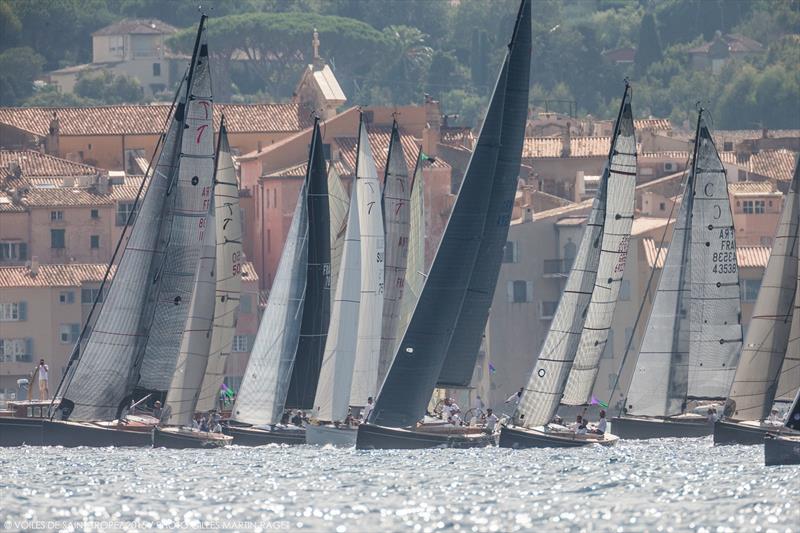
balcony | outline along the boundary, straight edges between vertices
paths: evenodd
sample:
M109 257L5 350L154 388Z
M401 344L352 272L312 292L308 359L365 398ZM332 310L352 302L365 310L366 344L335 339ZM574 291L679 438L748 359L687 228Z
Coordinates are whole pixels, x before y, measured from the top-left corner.
M543 271L543 277L565 277L570 272L575 258L568 258L566 259L558 259L544 260Z

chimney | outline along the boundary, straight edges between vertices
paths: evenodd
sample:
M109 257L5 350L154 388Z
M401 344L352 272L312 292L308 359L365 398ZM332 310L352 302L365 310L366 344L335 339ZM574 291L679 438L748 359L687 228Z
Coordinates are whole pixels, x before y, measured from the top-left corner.
M32 258L31 256L30 267L30 276L33 277L37 276L39 272L39 263L38 256L33 256Z
M63 183L62 181L63 188L70 189L74 188L75 184L75 177L73 176L64 176L63 179Z
M50 121L48 134L45 140L45 152L50 155L59 156L59 139L60 127L59 120L55 111L53 111L53 115Z
M438 100L433 99L429 94L425 94L424 110L425 109L426 124L423 130L422 141L422 148L424 153L434 157L438 155L438 144L441 140L441 132L442 118Z
M99 194L109 194L111 187L109 176L105 174L98 174L97 176L96 189Z
M585 180L584 171L581 170L576 172L575 184L574 189L574 202L581 202L582 198L585 193Z
M20 179L22 175L22 171L18 161L17 160L13 160L8 163L9 178Z
M567 122L562 139L562 143L561 158L570 157L571 153L571 126L570 122Z
M533 207L529 205L524 207L523 220L523 222L527 223L533 221Z
M257 152L260 153L261 153L263 148L262 141L259 140L257 143Z
M762 138L764 139L768 138L768 128L762 128Z

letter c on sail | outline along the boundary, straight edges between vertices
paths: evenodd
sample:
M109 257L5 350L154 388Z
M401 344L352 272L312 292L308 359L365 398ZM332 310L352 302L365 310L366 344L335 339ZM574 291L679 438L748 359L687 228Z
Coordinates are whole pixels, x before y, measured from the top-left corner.
M714 220L717 220L721 218L721 207L717 204L715 204L714 207L715 209L713 217Z
M704 192L707 197L712 197L714 193L714 184L712 183L707 183L704 188Z

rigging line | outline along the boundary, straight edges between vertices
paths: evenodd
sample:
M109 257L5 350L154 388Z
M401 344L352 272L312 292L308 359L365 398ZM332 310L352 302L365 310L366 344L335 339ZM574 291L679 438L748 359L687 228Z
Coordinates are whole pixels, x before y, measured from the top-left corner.
M164 131L159 137L145 173L142 179L120 235L106 269L98 291L67 363L67 367L61 378L52 398L48 410L51 421L54 416L54 403L59 393L62 389L66 392L74 375L74 370L80 361L81 354L80 345L86 336L89 325L100 300L109 277L111 268L120 250L137 209L144 187L153 168L153 163L160 155L159 151L165 141L167 133L167 127L171 120L174 112L177 100L181 92L181 84L176 92L164 122ZM152 175L149 179L151 180L156 176ZM120 260L124 257L124 249ZM184 73L184 80L188 74Z
M627 358L639 325L647 297L650 292L656 269L657 269L668 229L671 221L673 220L673 215L677 202L673 201L668 219L663 231L654 262L648 280L631 334L628 339L622 361L620 365L620 369L616 376L609 400L609 404L613 401L614 395L619 384L620 378L624 369ZM683 179L688 179L688 173L692 171L688 168L690 156L688 156L684 166L686 177ZM626 402L624 400L616 416L621 416L623 410ZM685 186L689 186L687 182Z

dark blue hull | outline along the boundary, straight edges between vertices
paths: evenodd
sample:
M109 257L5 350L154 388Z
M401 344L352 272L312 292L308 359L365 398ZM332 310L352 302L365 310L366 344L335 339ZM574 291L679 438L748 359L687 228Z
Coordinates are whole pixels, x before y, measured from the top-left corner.
M277 444L296 445L305 444L305 429L301 428L288 430L282 430L270 431L249 427L223 426L223 433L234 438L232 444L243 446L249 446L253 447L271 444Z
M766 428L762 426L752 426L735 422L719 421L714 424L714 445L758 445L763 444L766 436L772 434L777 434L780 428L776 426L773 428Z
M611 418L611 431L620 438L625 439L684 438L695 438L708 436L712 434L715 426L709 422L701 420L694 422L678 421L670 419L624 416Z
M13 447L26 445L31 446L38 446L42 445L42 430L45 419L39 418L0 417L0 447Z
M792 436L769 436L765 438L764 444L765 466L789 465L800 465L800 435Z
M356 440L356 448L361 450L384 449L419 449L442 448L467 448L484 447L493 445L492 437L488 434L484 435L447 434L431 433L399 428L393 428L369 424L361 424L358 429Z

